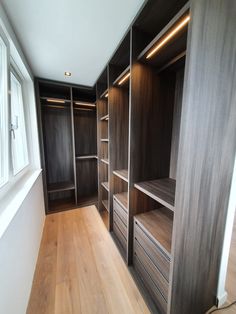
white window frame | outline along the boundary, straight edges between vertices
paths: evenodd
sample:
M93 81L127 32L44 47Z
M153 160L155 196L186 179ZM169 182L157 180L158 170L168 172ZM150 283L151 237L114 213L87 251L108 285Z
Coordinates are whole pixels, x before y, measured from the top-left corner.
M6 61L6 76L4 86L5 92L6 90L4 97L5 106L7 106L3 110L4 119L3 123L3 127L1 128L1 132L0 136L2 137L1 142L3 142L3 144L1 148L2 151L3 148L3 152L1 151L1 161L0 159L1 165L1 169L3 166L3 174L0 178L0 189L5 185L8 183L9 179L10 166L9 157L10 159L9 149L10 145L9 144L10 139L9 136L9 92L8 94L9 88L9 59L10 52L9 43L1 27L0 28L0 41L5 45L6 49L6 57L5 55Z
M26 105L24 97L24 79L19 70L16 70L16 65L13 64L15 60L11 60L10 69L10 83L11 81L11 73L19 83L21 87L21 93L22 100L21 98L23 110L23 120L24 124L25 140L24 138L25 144L25 149L24 154L25 152L26 156L25 164L21 167L17 169L16 170L13 154L12 146L14 139L12 138L14 133L14 127L12 124L13 122L11 118L11 113L10 115L11 135L10 139L11 153L11 164L13 176L15 176L25 169L29 164L29 156L28 143L27 128L26 109L25 107ZM11 88L12 90L12 85Z

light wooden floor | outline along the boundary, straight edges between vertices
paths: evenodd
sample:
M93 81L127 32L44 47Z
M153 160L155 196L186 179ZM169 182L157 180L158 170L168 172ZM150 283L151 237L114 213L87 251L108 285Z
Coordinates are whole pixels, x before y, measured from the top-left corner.
M47 216L37 265L30 299L28 307L27 314L81 314L94 314L99 313L104 314L109 313L126 314L150 313L144 301L116 247L101 219L99 214L94 206L87 207Z

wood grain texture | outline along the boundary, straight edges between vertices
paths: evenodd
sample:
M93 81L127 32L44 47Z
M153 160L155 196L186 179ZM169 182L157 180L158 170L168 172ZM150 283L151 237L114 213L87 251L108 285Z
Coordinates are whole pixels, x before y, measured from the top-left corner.
M169 177L173 179L176 179L177 166L178 161L179 143L179 137L181 120L182 102L183 91L184 75L184 69L180 69L176 74L176 78L175 99L174 105L173 120L172 137L171 146L171 151L170 170Z
M236 149L236 91L236 39L234 35L236 26L236 3L222 0L192 0L191 5L191 19L186 68L186 83L184 87L181 129L180 133L179 162L177 174L174 232L173 238L174 242L172 255L174 256L170 313L191 313L196 314L205 312L214 305L217 288L218 278L229 195Z
M78 202L85 197L93 196L97 195L98 186L97 184L98 180L97 175L97 160L95 159L83 159L81 160L77 160L76 163L77 188L78 200Z
M128 169L120 169L122 170L117 170L113 171L113 173L127 182L128 182Z
M113 204L113 195L120 192L127 191L127 186L125 190L122 188L126 186L116 178L113 171L119 169L128 169L128 130L129 108L129 89L127 88L113 86L113 83L116 77L117 73L116 69L113 65L109 65L109 140L110 138L109 147L109 151L110 163L109 167L110 175L110 203L112 204L111 209L111 224L113 217L112 219L113 212L112 208ZM129 55L129 50L125 53Z
M96 112L95 110L91 111L84 111L74 110L74 119L75 141L75 152L76 156L85 155L96 155L97 153L97 139Z
M119 204L127 211L128 207L128 192L124 192L120 193L114 194L114 197Z
M150 313L145 303L108 232L99 215L95 207L91 206L63 213L56 214L46 217L46 222L36 271L30 299L28 307L27 314L39 314L43 313L48 314L80 314L84 313L88 314L101 313L101 314L112 313L146 314Z
M170 257L171 251L172 233L173 221L173 217L167 212L169 211L164 208L140 214L135 216L135 221L142 230L144 230L153 241L156 242L157 246L161 247L162 249L166 254L166 255Z
M174 211L175 193L176 181L172 179L168 178L163 178L165 179L161 179L148 181L137 183L134 186L141 191L160 203L173 211Z

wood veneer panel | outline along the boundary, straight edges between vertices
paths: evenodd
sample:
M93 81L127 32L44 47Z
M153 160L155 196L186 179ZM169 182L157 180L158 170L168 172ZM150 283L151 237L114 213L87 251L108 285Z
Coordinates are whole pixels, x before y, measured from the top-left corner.
M179 143L179 139L180 127L181 119L182 101L183 93L184 73L184 69L180 69L177 73L176 75L176 79L175 100L174 106L173 121L172 136L171 147L171 153L170 168L170 172L169 177L173 179L176 179L177 166L178 161Z
M157 201L161 204L174 211L175 193L176 181L172 179L168 178L163 178L165 179L160 179L156 180L146 181L138 183L135 184L135 187L152 198Z
M135 216L135 219L139 225L157 244L160 247L165 251L169 257L171 252L172 233L173 221L173 217L167 212L168 210L164 208L160 208L162 209L155 210L140 214Z
M77 160L76 163L77 186L77 188L78 200L87 197L91 196L92 197L97 194L98 187L97 182L97 160L95 159L83 159L81 160Z
M109 186L108 182L102 182L101 184L108 192L109 190Z
M97 135L96 116L96 112L95 110L91 111L84 111L74 110L74 120L75 142L75 152L76 156L81 155L96 155L97 153Z
M121 206L127 211L128 205L128 194L127 192L124 192L120 193L114 194L114 197Z
M171 304L169 311L171 314L182 313L189 313L196 314L206 312L215 303L224 232L233 168L235 159L236 145L236 107L235 103L236 95L236 39L235 35L236 23L236 2L220 0L192 0L191 7L190 40L188 46L186 69L186 83L184 89L179 152L179 160L177 177L174 230L173 265Z
M128 130L129 108L129 89L122 86L122 87L113 86L113 82L117 77L117 66L110 64L109 67L109 156L110 186L110 193L109 197L111 213L110 221L112 227L113 221L113 194L123 192L128 190L127 183L122 180L114 175L113 171L117 169L128 169ZM125 52L129 57L129 50ZM125 68L126 67L130 64L126 64ZM129 38L129 36L125 39Z
M72 134L70 108L66 109L59 109L43 108L43 125L44 145L44 149L46 165L46 175L48 184L63 182L74 181L73 166Z
M128 182L128 169L124 169L120 170L117 170L113 171L114 174L122 179L127 182Z

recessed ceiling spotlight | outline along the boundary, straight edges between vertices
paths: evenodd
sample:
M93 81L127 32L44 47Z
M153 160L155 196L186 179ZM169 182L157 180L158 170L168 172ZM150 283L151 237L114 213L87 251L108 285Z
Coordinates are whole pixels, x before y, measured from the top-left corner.
M67 72L67 70L64 74L66 75L64 76L70 77L71 76L71 72Z

